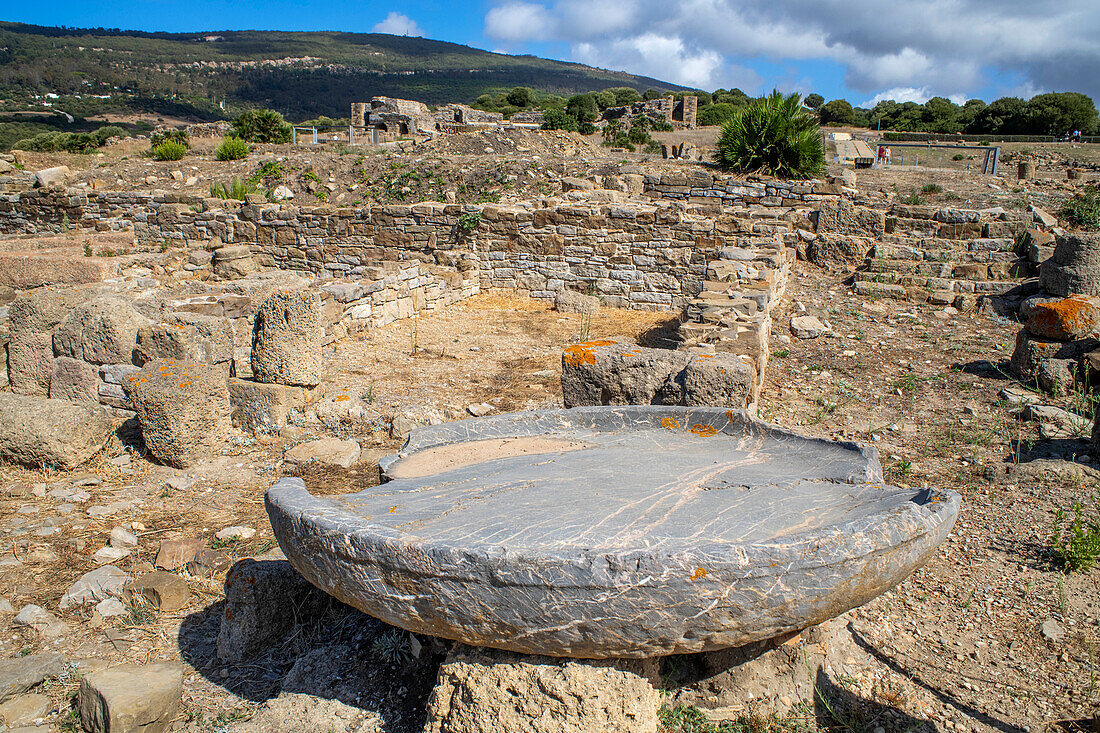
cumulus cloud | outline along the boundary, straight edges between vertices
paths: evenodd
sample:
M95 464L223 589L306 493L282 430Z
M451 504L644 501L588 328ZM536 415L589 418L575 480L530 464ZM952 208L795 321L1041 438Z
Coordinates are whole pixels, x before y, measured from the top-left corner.
M723 58L718 52L711 50L689 50L680 38L662 36L652 33L645 33L637 36L615 40L608 44L581 43L574 45L572 50L574 59L593 66L628 69L632 72L698 88L715 89L719 69L723 66Z
M576 60L654 76L691 85L733 86L731 79L745 71L747 61L828 61L842 66L846 86L871 98L908 89L912 96L962 97L1010 78L1017 88L1041 91L1076 89L1100 98L1100 5L1094 0L1000 0L994 9L987 0L795 0L629 0L599 7L585 0L497 0L486 16L486 35L509 42L556 41L569 43Z
M386 18L375 25L372 30L377 33L383 33L397 35L422 36L423 32L417 23L406 15L393 11L391 11Z

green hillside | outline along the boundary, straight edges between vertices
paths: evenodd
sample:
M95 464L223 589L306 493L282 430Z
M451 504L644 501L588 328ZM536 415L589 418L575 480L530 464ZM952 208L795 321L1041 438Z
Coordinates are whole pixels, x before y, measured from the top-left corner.
M199 119L221 119L248 107L261 106L277 109L294 121L324 115L346 118L351 102L381 95L415 99L431 104L473 101L478 95L523 86L565 96L615 86L680 90L684 88L651 78L529 56L511 56L440 41L373 33L230 31L179 34L95 29L59 28L0 22L0 112L60 110L80 118L107 112L148 112Z

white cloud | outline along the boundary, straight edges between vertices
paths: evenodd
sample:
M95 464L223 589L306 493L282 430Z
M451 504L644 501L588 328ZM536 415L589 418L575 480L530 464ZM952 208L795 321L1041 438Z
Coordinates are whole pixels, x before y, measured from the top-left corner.
M517 41L524 40L544 40L555 37L556 33L554 21L545 7L536 3L518 2L509 2L493 8L487 13L485 23L485 32L488 36L501 40Z
M417 23L406 15L393 11L388 14L386 18L375 25L372 30L377 33L383 33L397 35L422 36L423 32Z
M873 99L908 89L912 97L941 95L961 99L981 88L1014 86L1031 91L1080 90L1100 98L1100 4L1093 0L999 0L994 11L989 0L744 0L633 0L599 5L583 0L490 0L496 3L486 15L485 34L508 42L557 41L570 44L575 59L692 85L730 86L745 62L754 58L772 62L820 60L841 66L846 86Z
M660 36L654 33L645 33L637 36L616 40L608 44L579 43L573 46L573 58L589 65L618 69L626 68L635 73L662 79L687 86L710 89L715 87L718 72L723 63L722 55L712 50L689 50L680 38Z

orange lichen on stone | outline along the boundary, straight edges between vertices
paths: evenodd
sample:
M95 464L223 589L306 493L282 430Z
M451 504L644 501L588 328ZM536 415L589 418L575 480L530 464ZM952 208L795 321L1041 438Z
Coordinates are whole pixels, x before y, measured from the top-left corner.
M339 402L346 401L350 399L351 398L347 395L339 395L334 398L334 401Z
M674 418L670 417L662 418L661 424L663 428L670 430L674 430L680 428L681 426L680 422Z
M701 579L705 577L707 573L706 569L701 567L697 567L694 572L690 577L689 580L693 581Z
M566 364L570 366L578 366L588 364L595 364L596 360L594 349L603 346L613 345L617 342L609 340L596 340L576 344L566 347L563 357Z
M691 427L691 432L701 437L713 437L718 431L714 426L699 423L701 424L696 424Z
M1028 330L1036 336L1061 340L1075 340L1097 333L1100 322L1100 302L1087 296L1075 295L1055 302L1041 303L1036 305L1029 319Z

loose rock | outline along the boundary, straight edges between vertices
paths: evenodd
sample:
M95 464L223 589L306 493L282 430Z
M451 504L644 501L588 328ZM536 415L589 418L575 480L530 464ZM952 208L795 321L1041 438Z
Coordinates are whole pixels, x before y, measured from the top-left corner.
M162 733L166 731L178 712L181 699L183 680L182 667L174 662L143 665L127 664L90 673L82 678L77 696L77 706L83 726L90 733Z
M126 587L123 594L124 600L133 605L141 602L145 602L162 611L174 611L184 607L190 599L190 592L186 582L178 576L172 573L161 571L155 571L142 576Z

